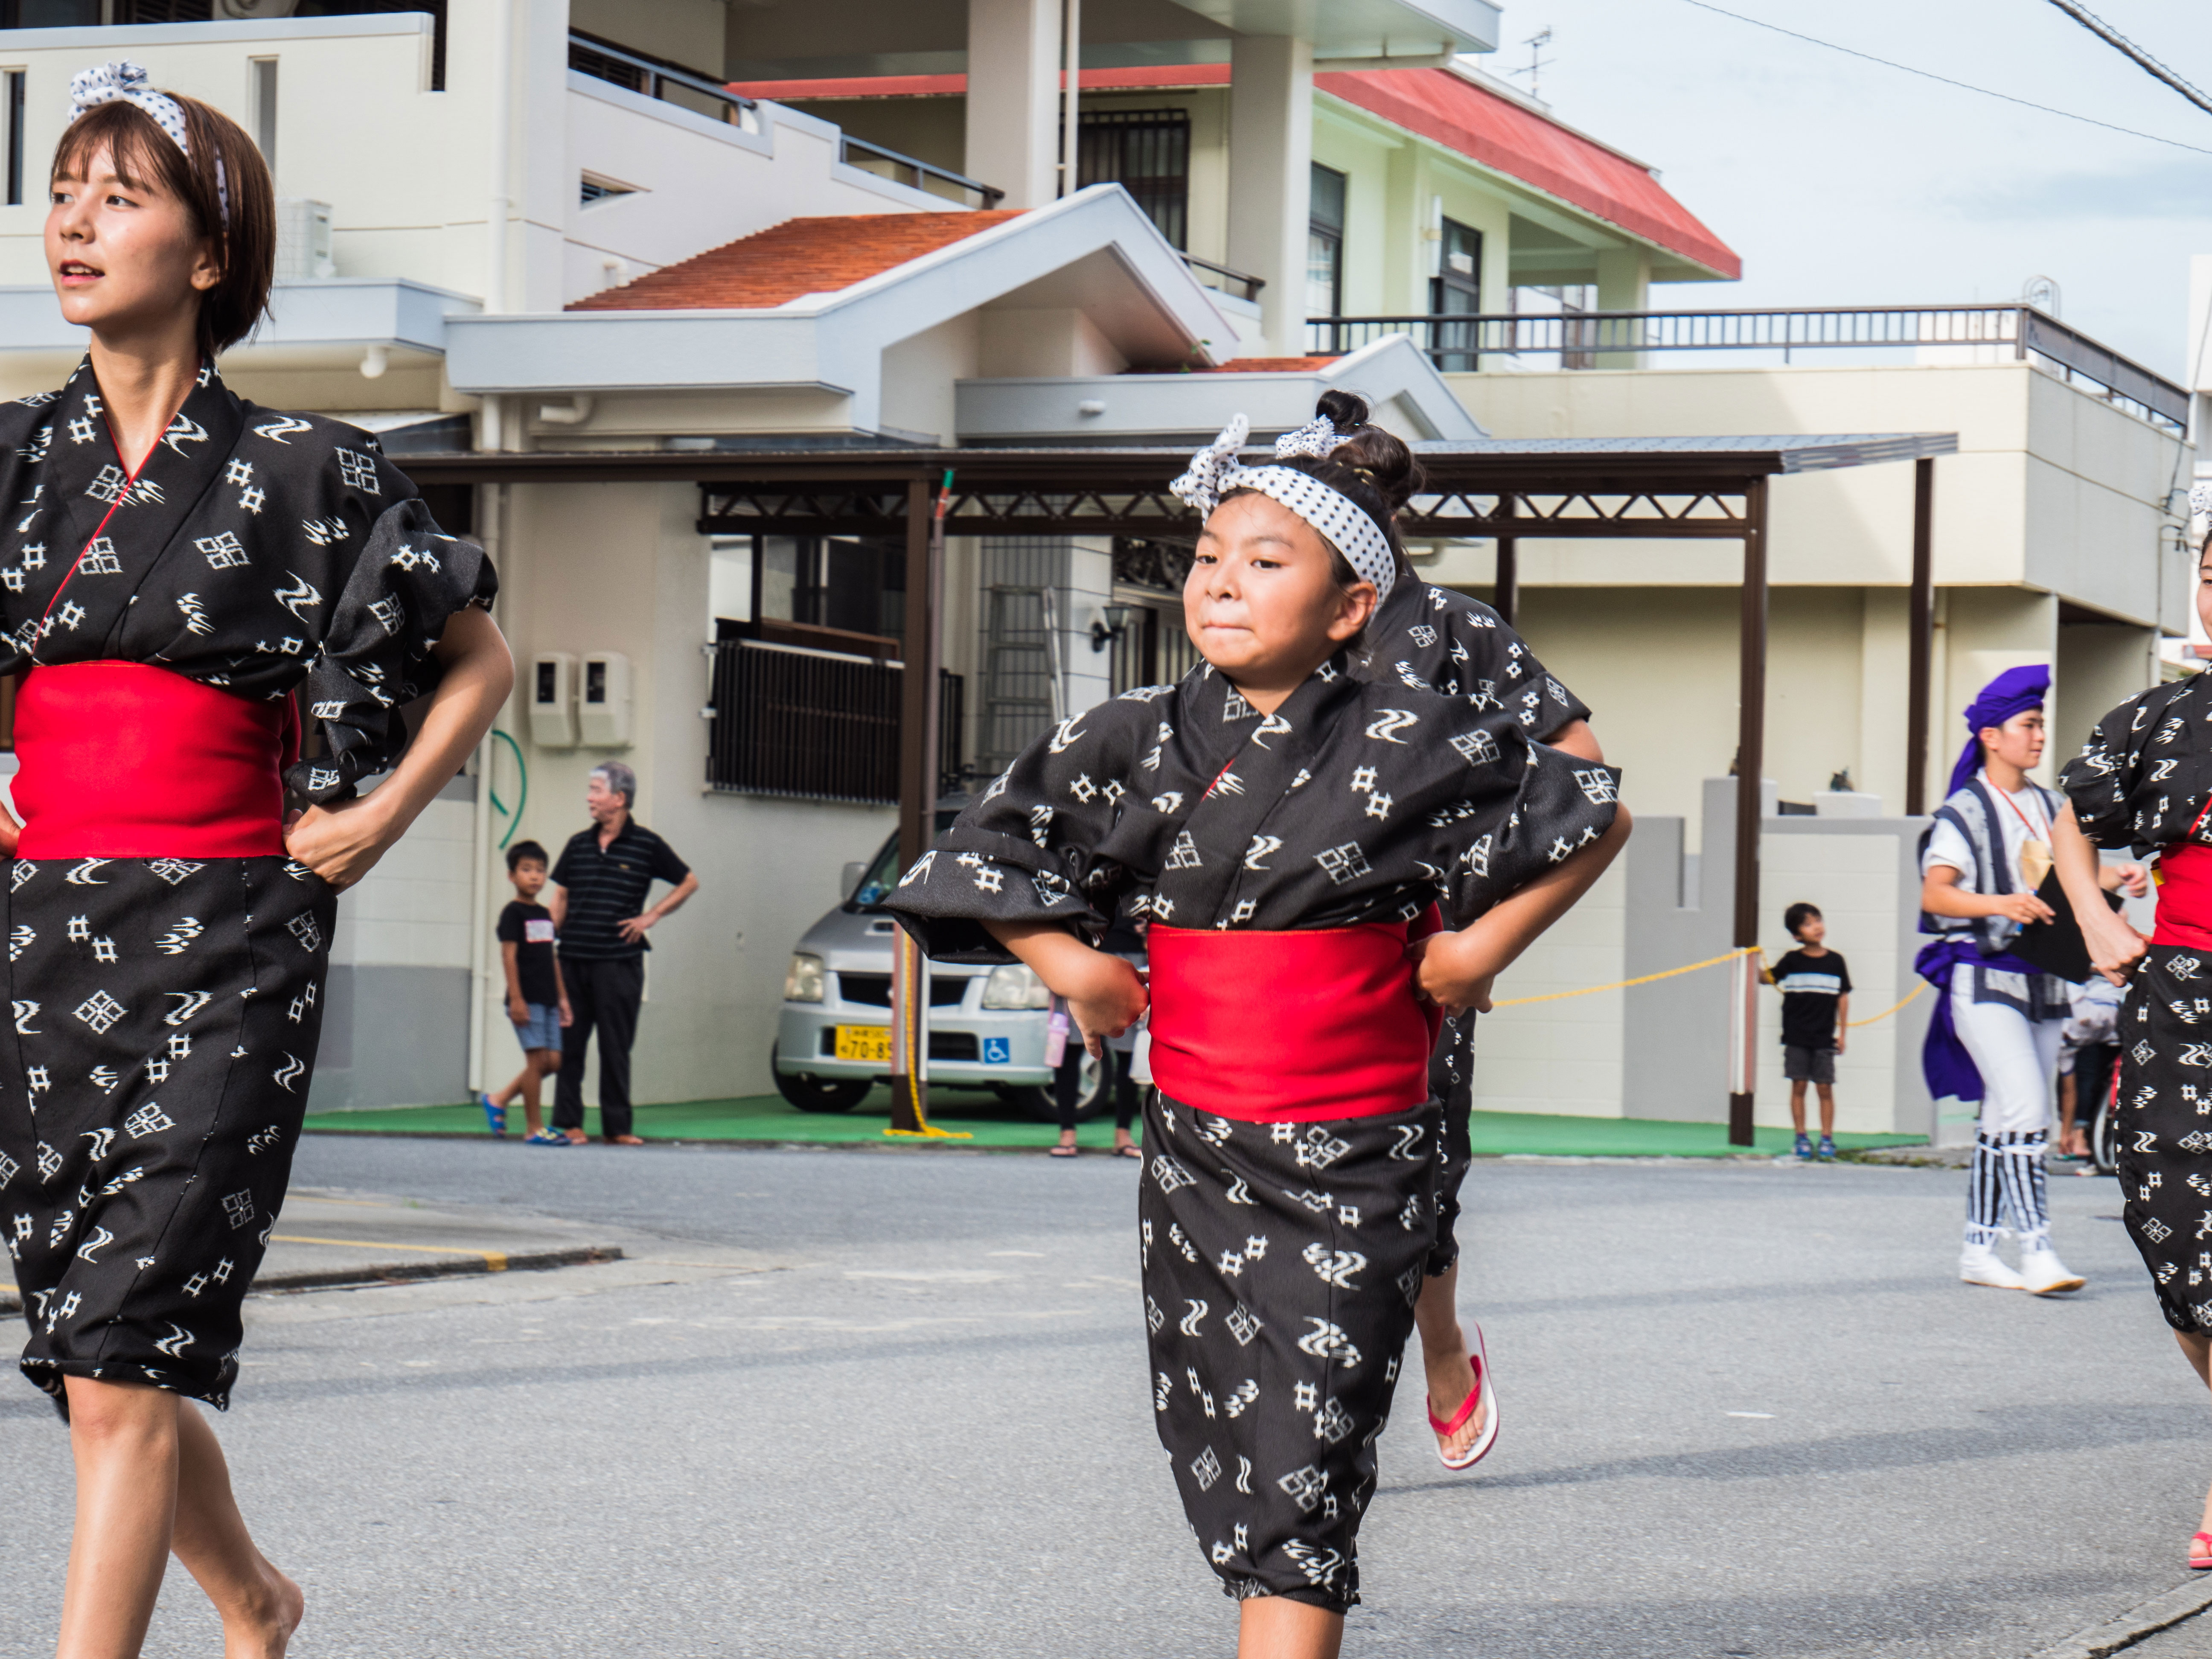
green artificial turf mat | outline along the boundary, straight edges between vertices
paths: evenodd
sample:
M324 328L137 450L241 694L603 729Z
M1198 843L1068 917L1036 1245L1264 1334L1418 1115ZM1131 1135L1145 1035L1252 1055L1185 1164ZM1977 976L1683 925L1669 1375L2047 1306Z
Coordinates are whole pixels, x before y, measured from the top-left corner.
M1057 1130L987 1095L940 1091L933 1100L932 1118L936 1126L970 1137L931 1143L887 1135L890 1093L879 1088L848 1114L801 1113L776 1095L640 1106L635 1110L635 1133L647 1140L715 1140L1040 1149L1057 1142ZM1728 1146L1724 1125L1661 1121L1480 1112L1472 1120L1472 1144L1477 1155L1725 1157L1747 1150ZM482 1109L471 1104L309 1114L304 1126L307 1130L340 1133L484 1136ZM1918 1143L1924 1136L1841 1133L1836 1142L1844 1151ZM1111 1146L1111 1117L1081 1125L1078 1143L1087 1147ZM1754 1151L1771 1154L1788 1152L1792 1137L1787 1129L1761 1127ZM509 1137L522 1134L520 1109L509 1109ZM585 1129L596 1137L599 1126L597 1109L586 1109Z

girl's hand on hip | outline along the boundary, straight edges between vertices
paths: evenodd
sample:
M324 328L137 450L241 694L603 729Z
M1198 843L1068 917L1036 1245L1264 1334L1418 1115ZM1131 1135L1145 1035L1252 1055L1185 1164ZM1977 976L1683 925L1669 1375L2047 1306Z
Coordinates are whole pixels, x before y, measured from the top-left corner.
M2092 915L2083 922L2082 932L2093 969L2100 973L2113 985L2125 988L2135 966L2145 956L2148 942L2121 915L2106 909L2101 915Z
M387 817L371 795L329 806L313 805L289 822L285 840L287 853L335 890L343 890L365 877L390 847Z
M1492 985L1500 965L1478 921L1463 932L1435 933L1407 943L1407 956L1413 966L1416 988L1450 1015L1469 1009L1483 1014L1491 1012Z

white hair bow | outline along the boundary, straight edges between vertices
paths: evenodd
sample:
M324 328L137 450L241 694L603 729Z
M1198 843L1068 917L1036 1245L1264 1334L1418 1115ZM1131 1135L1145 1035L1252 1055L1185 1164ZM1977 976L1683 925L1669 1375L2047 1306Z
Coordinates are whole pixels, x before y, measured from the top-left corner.
M2189 496L2190 519L2190 532L2192 541L2201 545L2208 535L2212 535L2212 483L2200 483L2192 486Z
M1227 489L1226 478L1240 470L1238 453L1249 434L1249 419L1240 412L1223 428L1212 443L1194 452L1188 468L1170 485L1170 493L1204 514L1211 514Z
M1317 414L1313 420L1302 427L1280 436L1275 443L1274 453L1278 460L1302 455L1324 459L1344 441L1346 434L1339 432L1328 415Z

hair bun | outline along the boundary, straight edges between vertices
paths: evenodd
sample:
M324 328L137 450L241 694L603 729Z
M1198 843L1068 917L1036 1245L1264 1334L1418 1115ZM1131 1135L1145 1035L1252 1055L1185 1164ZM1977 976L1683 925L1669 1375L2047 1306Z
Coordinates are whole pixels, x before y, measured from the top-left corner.
M1340 435L1340 441L1330 451L1328 460L1352 470L1380 496L1389 514L1395 515L1423 485L1423 475L1409 448L1397 436L1371 423L1369 402L1355 392L1332 388L1320 397L1316 412L1327 417Z

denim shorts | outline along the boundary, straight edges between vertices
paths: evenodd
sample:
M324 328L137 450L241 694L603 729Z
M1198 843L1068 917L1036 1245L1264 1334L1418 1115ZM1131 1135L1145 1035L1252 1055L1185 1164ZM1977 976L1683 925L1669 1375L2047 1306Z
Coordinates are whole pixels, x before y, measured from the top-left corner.
M520 1043L525 1050L560 1050L562 1047L562 1033L557 1005L526 1004L529 1016L527 1020L514 1025Z

